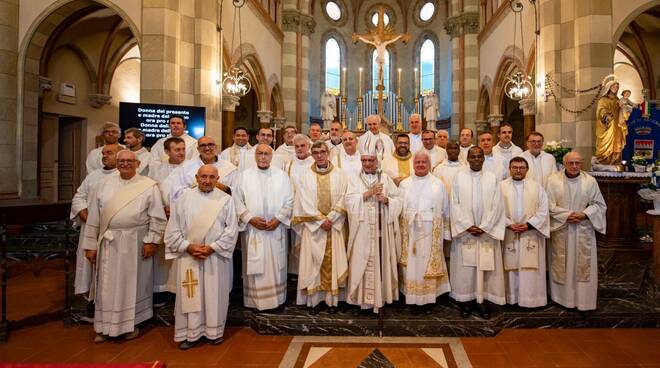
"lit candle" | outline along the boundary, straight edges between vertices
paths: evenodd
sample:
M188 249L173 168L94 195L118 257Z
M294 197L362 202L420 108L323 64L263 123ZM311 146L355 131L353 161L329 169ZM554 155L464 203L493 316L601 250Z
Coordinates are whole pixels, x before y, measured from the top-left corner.
M415 97L419 96L419 92L418 73L418 69L416 68L414 68L414 83L415 83L414 87L414 91Z
M401 96L401 75L402 69L400 68L398 68L397 73L398 71L398 76L397 95Z
M362 73L363 69L361 66L359 69L359 74L358 91L358 96L361 97L362 95Z
M346 96L346 70L345 66L342 70L342 84L341 82L342 90L342 96Z

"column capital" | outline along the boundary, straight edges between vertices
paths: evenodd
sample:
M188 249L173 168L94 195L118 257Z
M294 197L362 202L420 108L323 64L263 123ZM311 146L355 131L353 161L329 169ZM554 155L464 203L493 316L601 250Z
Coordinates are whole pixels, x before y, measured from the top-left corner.
M88 101L91 107L96 108L100 108L105 105L110 103L111 99L112 101L112 96L104 94L99 94L91 93L89 94L88 95Z
M264 110L260 110L258 111L257 112L257 116L259 120L259 121L262 125L265 124L270 125L272 117L272 111Z
M475 34L479 32L479 16L478 12L466 12L453 16L449 17L445 20L444 27L451 39L462 36L468 34Z
M282 30L285 32L292 32L301 33L308 36L315 31L316 22L312 16L304 14L297 10L283 10L282 15Z
M485 131L489 131L488 125L488 121L486 120L475 120L475 126L477 131L476 133L478 134Z
M490 126L493 127L499 127L501 122L503 121L504 116L501 114L491 114L489 115L488 116L488 123L490 123Z
M277 129L283 129L286 123L286 118L284 117L273 117L272 120L272 126Z
M235 112L236 107L240 104L239 102L240 98L238 96L228 95L223 95L222 98L222 110L225 111L231 112Z
M529 98L527 99L523 99L519 101L520 107L521 108L523 112L523 116L535 115L536 111L536 106L535 102L536 102L534 98Z

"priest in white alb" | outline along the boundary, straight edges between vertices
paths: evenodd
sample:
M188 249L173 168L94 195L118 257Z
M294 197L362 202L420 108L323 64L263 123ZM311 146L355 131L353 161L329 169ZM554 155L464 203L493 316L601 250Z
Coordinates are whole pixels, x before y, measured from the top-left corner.
M267 127L261 127L257 134L257 140L258 144L264 144L272 147L274 138L274 129ZM241 161L238 167L240 173L249 168L256 167L255 154L255 146L252 146L245 154L245 159ZM271 166L283 169L286 167L287 159L287 155L274 152Z
M390 154L383 153L382 167L383 173L391 177L398 187L402 181L414 173L412 154L410 150L410 137L406 134L400 134L396 136L395 151Z
M347 178L358 175L362 170L362 165L360 159L360 154L357 150L357 139L354 133L349 130L347 130L342 133L342 139L343 143L335 148L336 154L332 159L332 162L334 166L342 171Z
M401 201L398 188L387 175L377 173L378 165L376 152L361 152L361 173L348 177L348 184L345 202L348 215L349 229L347 248L349 265L347 293L347 302L360 307L362 310L371 309L376 313L385 305L397 300L399 292L397 263L398 255L397 234L399 230L399 217L401 210Z
M123 336L127 339L133 339L139 335L138 324L153 317L152 295L153 289L153 256L157 246L161 246L166 221L161 194L155 181L136 173L140 163L135 153L124 149L117 154L117 167L120 175L112 175L98 185L89 201L87 225L85 231L84 247L86 258L96 266L89 297L95 301L94 328L97 334L94 342L103 342L109 337Z
M97 185L111 175L116 174L117 159L116 156L121 149L120 145L116 144L107 144L102 147L102 160L103 168L94 170L87 175L76 192L71 201L71 205L70 218L73 222L75 227L80 227L80 233L76 257L76 267L74 283L74 295L89 293L92 273L92 265L85 257L84 244L86 223L88 218L88 203L92 196Z
M424 152L419 152L414 155L414 174L400 183L400 189L403 200L403 207L401 217L401 254L399 260L401 277L400 282L400 289L406 300L406 304L422 306L422 312L430 313L429 304L435 303L437 297L451 290L448 269L444 257L443 244L445 239L450 240L450 235L446 228L445 223L449 214L449 206L447 194L443 182L430 173L430 157Z
M287 164L296 157L295 147L294 146L293 139L297 133L296 126L290 125L285 127L284 127L282 136L284 141L276 150L275 152L281 156Z
M550 177L546 188L550 211L550 248L549 256L550 292L552 300L567 308L576 308L580 311L594 310L597 306L598 270L596 232L606 234L606 204L595 179L582 170L582 156L576 152L570 152L564 156L564 170Z
M230 192L236 181L238 176L237 168L229 162L221 159L217 153L217 145L214 138L209 136L203 136L198 141L197 147L199 155L193 159L185 161L184 164L173 171L168 179L168 185L170 189L170 205L178 199L185 189L192 187L196 184L195 176L199 167L208 164L214 165L218 170L219 179L217 182L218 188L226 192Z
M482 318L490 319L490 308L487 301L500 305L505 304L505 285L500 241L504 239L505 225L505 215L499 183L495 175L482 169L484 160L483 150L478 147L471 147L467 157L469 168L458 172L453 181L451 193L451 209L450 214L452 241L450 256L450 278L452 286L451 297L461 304L461 315L466 318L472 313L473 303L476 299L478 311Z
M426 130L422 132L422 150L428 154L430 158L431 162L431 170L441 163L447 159L446 149L442 147L436 145L436 133L430 130Z
M503 260L507 293L506 298L508 304L517 304L522 307L534 308L547 305L546 264L546 240L550 234L548 203L545 191L534 179L525 177L529 166L523 157L513 157L509 162L510 177L501 183L502 198L504 202L506 221L506 228L504 240L502 244L503 252Z
M296 156L288 163L285 171L289 177L292 185L292 189L295 195L295 181L299 178L306 172L311 171L311 167L314 163L310 150L312 143L310 138L303 134L296 134L293 139ZM291 228L288 232L289 239L288 242L289 246L288 255L288 273L295 275L298 274L300 246L300 237Z
M234 202L230 196L216 188L218 177L217 167L207 164L199 168L196 175L197 186L184 191L179 201L172 205L170 218L165 233L166 258L175 260L177 295L174 312L175 316L174 340L180 343L179 347L184 350L192 347L204 336L212 346L223 342L224 329L228 310L232 278L232 255L237 239L238 227Z
M504 168L508 168L508 164L509 160L514 157L519 156L523 153L522 149L516 145L512 142L513 130L512 125L506 122L502 122L499 127L498 134L499 141L493 148L493 152L500 155L503 159Z
M414 113L409 116L409 124L408 122L410 132L408 133L410 144L410 151L415 154L418 150L422 149L422 120L421 115L417 113Z
M478 137L478 146L484 151L484 159L483 170L492 172L500 180L505 179L508 175L508 171L504 165L504 159L493 151L493 135L489 132L481 132Z
M454 141L448 141L446 145L447 159L436 166L433 170L433 174L437 177L442 180L447 190L448 195L450 195L454 178L459 171L467 168L467 166L461 163L459 160L460 149L458 143Z
M380 129L381 119L379 115L368 115L365 119L367 131L359 137L357 146L359 152L368 151L375 151L375 146L380 139L383 145L383 156L385 157L393 153L395 150L394 144L391 138L386 134L381 132Z
M124 146L118 143L121 135L121 131L119 125L111 122L107 122L102 125L101 130L101 136L103 137L104 145L113 144L119 144L123 148ZM102 157L102 150L103 146L92 149L88 154L86 160L86 175L88 175L95 170L103 168Z
M170 138L176 137L182 139L185 143L185 153L184 160L192 159L196 155L197 151L196 149L197 141L195 138L186 133L187 124L185 118L181 115L170 115L168 123L170 130L168 135L157 140L155 144L151 148L150 153L152 157L152 162L164 162L168 161L169 157L165 151L165 141Z
M527 149L521 156L529 163L529 170L527 175L535 180L545 188L549 177L557 172L556 161L553 155L543 151L544 138L542 134L538 132L530 132L527 137Z
M287 229L291 221L293 202L293 190L288 175L279 168L271 167L271 161L274 153L271 147L264 144L258 144L255 148L257 166L244 170L234 193L241 234L243 265L242 271L243 283L243 298L245 307L254 308L260 311L281 309L286 299L287 277Z
M314 162L309 171L305 172L298 178L294 179L295 193L292 225L301 239L297 292L297 303L312 308L310 314L318 314L322 308L321 302L325 302L331 314L336 313L339 301L343 300L348 268L344 237L346 214L344 207L344 198L346 191L346 182L343 174L333 166L329 159L328 147L323 141L317 141L312 146L311 151Z
M474 134L471 128L462 128L459 134L459 144L460 150L459 159L463 164L467 165L467 157L469 149L474 146L473 142Z
M247 129L243 127L235 127L233 133L232 139L234 143L229 147L225 149L221 152L219 156L221 160L227 161L234 165L234 166L239 167L241 161L246 159L246 155L248 151L250 151L252 147L249 143L249 135Z

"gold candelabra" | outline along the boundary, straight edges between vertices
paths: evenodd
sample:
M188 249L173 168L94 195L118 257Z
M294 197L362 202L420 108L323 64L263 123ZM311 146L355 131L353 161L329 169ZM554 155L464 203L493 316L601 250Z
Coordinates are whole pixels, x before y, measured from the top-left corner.
M358 96L357 99L357 114L356 127L356 131L362 131L364 130L363 126L362 113L362 100L363 102L362 96Z
M346 129L347 125L346 123L347 109L347 97L344 95L342 95L341 100L342 104L341 115L341 120L342 128L345 129Z
M397 115L396 130L400 132L401 131L403 131L402 110L402 106L403 98L399 95L397 98Z

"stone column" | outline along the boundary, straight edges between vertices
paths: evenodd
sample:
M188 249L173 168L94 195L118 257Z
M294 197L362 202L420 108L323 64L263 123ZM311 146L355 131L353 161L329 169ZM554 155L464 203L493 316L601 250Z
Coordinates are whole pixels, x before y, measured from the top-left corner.
M536 114L536 102L534 98L524 99L519 101L520 107L523 112L524 120L524 137L527 137L529 133L536 130L535 114Z
M17 157L17 75L18 45L18 27L19 13L18 0L0 0L0 131L4 132L0 136L0 155L3 159L0 162L0 199L17 197L19 191Z
M141 103L179 104L180 62L192 69L193 64L192 57L188 54L179 55L180 48L179 43L180 37L192 44L194 37L194 26L191 20L194 13L194 1L181 2L182 7L187 8L179 10L179 2L151 2L147 1L142 3L142 30L140 87L141 91Z
M307 99L309 84L308 76L309 68L309 35L314 32L316 22L307 12L307 6L298 9L298 2L293 0L286 0L283 5L282 20L282 29L284 34L282 72L282 93L286 121L295 122L297 130L301 131L303 122L307 122L309 118L309 104Z
M257 116L259 120L261 129L262 128L266 128L271 127L272 112L267 110L260 110L258 111L257 112Z
M457 136L460 130L465 127L475 129L479 82L479 62L478 57L479 53L477 35L479 28L478 0L452 0L451 7L451 13L445 22L444 26L451 39L452 45L452 107L451 130L452 136Z
M235 109L239 104L240 98L236 96L228 95L223 95L222 100L222 150L232 145L233 143L232 139L235 120Z

